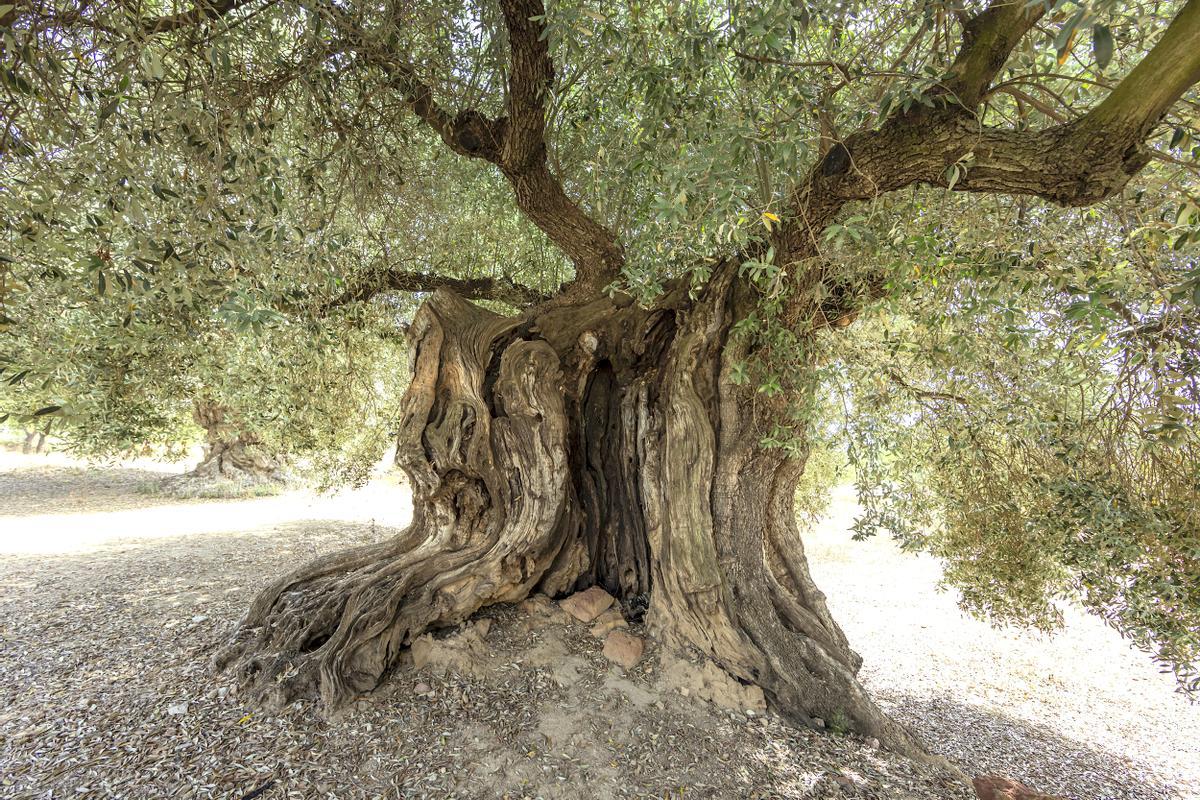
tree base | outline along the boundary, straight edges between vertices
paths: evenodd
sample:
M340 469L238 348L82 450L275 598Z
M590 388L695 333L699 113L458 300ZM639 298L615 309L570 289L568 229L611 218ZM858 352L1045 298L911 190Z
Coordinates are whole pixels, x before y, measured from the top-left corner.
M182 497L208 496L213 497L236 497L274 493L283 489L289 480L289 476L281 460L263 448L257 436L231 423L228 409L211 403L195 402L193 409L193 415L197 424L206 430L207 442L203 458L197 466L187 473L165 478L160 485L165 492Z
M909 756L930 758L917 738L880 711L855 678L860 663L808 573L794 512L794 491L805 462L796 451L760 446L781 411L755 393L738 387L727 377L742 354L726 340L738 310L730 265L715 271L704 296L694 300L680 290L650 310L606 298L518 318L499 317L440 290L418 312L412 326L414 365L400 425L397 461L409 475L415 501L412 527L387 542L318 559L275 583L257 598L229 645L215 657L216 666L230 670L242 691L274 707L315 695L334 709L375 688L417 636L458 624L488 605L516 602L536 591L553 597L600 584L631 608L646 608L647 629L671 650L701 654L742 685L758 685L775 707L799 724L843 718L848 728Z
M260 460L249 468L230 468L230 460L226 459L223 466L220 458L208 457L193 469L188 472L163 478L159 485L162 492L179 498L209 497L232 498L273 495L285 490L290 482L288 473L273 463L262 464Z

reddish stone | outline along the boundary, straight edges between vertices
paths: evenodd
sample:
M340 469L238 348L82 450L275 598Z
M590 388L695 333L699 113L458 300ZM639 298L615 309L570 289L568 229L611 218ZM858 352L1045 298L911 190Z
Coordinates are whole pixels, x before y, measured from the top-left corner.
M620 630L614 630L607 635L602 654L607 658L625 669L632 669L641 659L644 652L644 642L641 638Z
M1037 792L1024 784L1014 780L995 775L976 776L973 780L973 785L980 800L1062 800L1061 798Z
M599 586L593 586L561 601L559 606L581 622L590 622L613 604L614 598Z

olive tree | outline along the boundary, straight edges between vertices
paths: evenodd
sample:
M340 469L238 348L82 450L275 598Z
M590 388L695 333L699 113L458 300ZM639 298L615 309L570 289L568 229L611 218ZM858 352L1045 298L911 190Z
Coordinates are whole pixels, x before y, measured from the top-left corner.
M127 273L132 284L168 278L187 298L247 276L270 297L324 308L406 291L424 300L410 323L411 381L400 411L397 458L414 490L414 522L394 539L321 558L281 578L260 594L217 661L250 694L277 705L310 694L335 707L375 687L414 638L493 604L601 585L625 601L648 605L647 625L666 645L701 652L798 721L839 716L895 749L920 756L921 743L880 711L855 677L861 664L809 574L793 502L812 442L842 435L860 460L869 512L863 528L884 527L947 556L968 588L1043 574L1043 596L1097 568L1119 571L1152 552L1180 588L1169 592L1160 580L1106 585L1117 625L1138 605L1134 628L1185 668L1196 657L1197 532L1191 513L1154 517L1153 534L1104 549L1092 534L1096 508L1168 461L1186 471L1164 491L1170 503L1194 499L1197 473L1191 455L1188 337L1171 329L1192 304L1186 255L1192 236L1190 90L1200 77L1200 3L949 1L602 4L586 0L382 3L221 0L177 7L155 2L101 2L62 7L20 0L4 13L4 172L22 179L9 203L33 199L8 234L26 252L56 226L96 246L78 274ZM1118 373L1143 388L1110 401L1131 414L1176 396L1156 429L1079 425L1110 404L1095 389L1115 385L1113 365L1074 347L1075 372L1048 359L1083 319L1125 331L1153 357ZM1177 245L1185 255L1144 272L1067 258L1040 243L1077 243L1071 209L1100 205L1096 240L1153 254ZM1021 427L961 410L1020 397L1019 377L1062 374L1082 381L1082 403L1019 403ZM969 569L973 552L1040 553L1054 553L1050 568L1015 565L999 578ZM1092 555L1070 563L1062 540L1022 533L1053 518ZM926 483L903 483L876 454L887 443ZM1008 373L987 360L999 346L1039 354ZM371 269L329 256L333 240L348 234ZM841 380L851 382L842 425L822 418ZM869 390L877 377L917 405L890 407ZM941 335L980 344L918 358ZM406 215L414 187L429 187L418 227ZM1015 506L1000 483L971 492L975 480L1000 477L1022 494ZM1008 459L1033 448L1042 463L1036 475ZM1080 471L1101 450L1122 470ZM903 428L935 431L922 448L897 436ZM1124 230L1138 202L1152 232ZM1013 337L1014 318L1036 310L1048 310ZM73 214L52 199L70 193L84 198ZM388 244L403 229L408 259ZM938 282L912 279L922 262ZM120 253L105 244L125 230Z

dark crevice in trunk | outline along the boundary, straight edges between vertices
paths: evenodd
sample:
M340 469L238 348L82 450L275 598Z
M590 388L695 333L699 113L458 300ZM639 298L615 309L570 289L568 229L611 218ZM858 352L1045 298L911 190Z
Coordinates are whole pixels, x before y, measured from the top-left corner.
M581 505L583 530L591 567L580 579L579 587L598 583L617 598L625 600L648 596L650 591L649 552L639 480L640 466L633 446L638 438L637 419L641 399L636 389L623 392L611 362L605 358L596 364L584 391L580 410L579 441L573 461L576 492Z
M884 716L855 679L858 661L808 573L793 508L795 486L803 469L802 453L763 449L761 443L785 405L729 381L732 364L746 356L744 343L730 342L730 331L745 303L736 296L736 264L722 264L697 298L672 291L655 309L601 297L573 307L554 305L515 319L496 316L441 290L422 306L411 327L415 362L398 435L397 461L410 476L414 510L412 527L391 540L319 559L284 578L260 595L217 664L233 666L240 685L273 704L316 693L335 708L374 688L396 665L399 652L424 632L458 624L489 604L517 601L536 589L555 597L596 584L606 588L670 650L708 658L739 682L758 684L776 707L798 721L844 714L854 729L914 756L924 753L914 737Z

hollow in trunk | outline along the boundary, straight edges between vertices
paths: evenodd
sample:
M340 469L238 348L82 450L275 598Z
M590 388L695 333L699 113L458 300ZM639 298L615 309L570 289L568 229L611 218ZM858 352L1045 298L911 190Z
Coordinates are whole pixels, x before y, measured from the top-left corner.
M648 309L621 298L546 305L517 317L500 317L441 290L424 303L411 326L413 367L396 457L411 479L414 521L402 534L377 544L321 558L280 579L258 597L216 664L232 670L241 688L274 705L316 694L334 708L379 685L406 645L427 630L457 624L487 605L516 601L537 590L555 596L599 583L631 609L646 608L647 627L666 646L709 657L739 681L760 685L775 708L799 722L844 717L852 728L911 756L925 753L912 734L882 714L855 678L860 663L810 577L792 503L805 460L795 452L761 446L780 409L729 379L733 363L745 355L730 340L731 327L753 300L739 296L732 265L723 265L698 298L674 291Z

